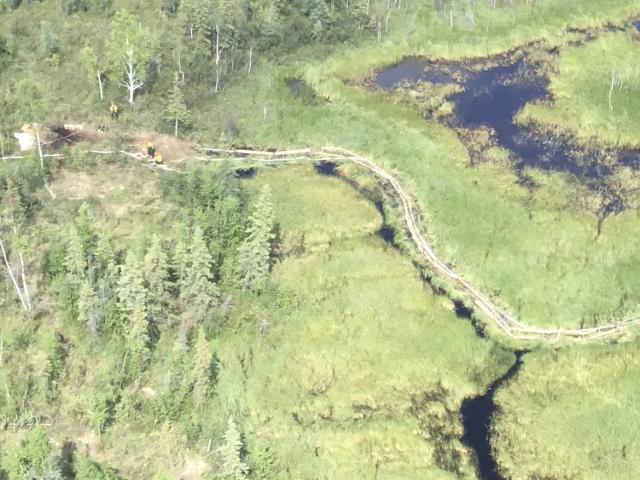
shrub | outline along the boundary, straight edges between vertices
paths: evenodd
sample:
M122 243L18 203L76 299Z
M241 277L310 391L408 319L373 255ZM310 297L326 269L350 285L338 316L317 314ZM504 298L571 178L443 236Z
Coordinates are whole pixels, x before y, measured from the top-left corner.
M26 480L29 478L38 478L49 470L51 465L52 450L47 433L42 426L37 426L27 433L23 440L8 446L5 451L2 461L2 467L6 475L8 480Z
M41 24L41 47L42 53L45 58L50 58L57 54L59 54L60 50L60 46L58 40L51 29L49 23L43 21Z
M75 473L75 480L117 480L118 478L114 470L108 467L92 461L87 455L75 451L74 458L73 469Z

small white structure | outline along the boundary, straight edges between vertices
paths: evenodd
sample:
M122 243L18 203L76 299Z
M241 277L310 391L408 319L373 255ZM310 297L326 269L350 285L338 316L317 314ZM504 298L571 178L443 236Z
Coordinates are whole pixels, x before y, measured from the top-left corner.
M18 140L20 147L20 151L29 151L35 148L36 141L36 137L33 129L30 124L24 124L20 132L14 133L14 137Z
M31 132L26 132L18 132L14 133L14 137L18 140L20 147L20 151L27 151L35 149L35 141L36 143L35 135Z

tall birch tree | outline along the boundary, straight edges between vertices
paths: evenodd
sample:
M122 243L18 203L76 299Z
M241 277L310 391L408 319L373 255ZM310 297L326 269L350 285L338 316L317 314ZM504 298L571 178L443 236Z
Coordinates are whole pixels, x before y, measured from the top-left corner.
M118 10L112 22L112 29L108 44L108 50L109 58L114 74L120 76L121 85L127 90L129 104L133 104L136 92L144 85L151 55L147 33L128 10Z

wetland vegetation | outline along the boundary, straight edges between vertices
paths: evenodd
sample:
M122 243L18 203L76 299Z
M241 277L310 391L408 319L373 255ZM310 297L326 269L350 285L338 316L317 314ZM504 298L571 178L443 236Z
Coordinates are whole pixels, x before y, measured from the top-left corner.
M637 441L638 341L634 327L605 342L516 341L503 335L460 291L429 269L408 240L395 199L376 179L354 165L337 162L277 166L204 154L193 146L267 150L342 146L376 162L399 179L420 213L419 227L434 249L455 271L521 322L535 327L582 328L640 316L639 163L638 109L640 98L638 3L630 0L503 0L476 2L197 0L150 2L70 0L63 2L5 0L0 5L0 229L4 258L0 302L0 478L7 479L366 479L497 479L634 478L640 464ZM20 152L13 136L27 123L42 136L43 153ZM163 155L162 165L138 152L149 139Z

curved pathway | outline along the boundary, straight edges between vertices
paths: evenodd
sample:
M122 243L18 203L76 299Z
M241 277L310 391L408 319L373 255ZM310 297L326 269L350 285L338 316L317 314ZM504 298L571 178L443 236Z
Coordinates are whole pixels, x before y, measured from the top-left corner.
M367 170L391 187L401 206L405 227L410 239L420 254L427 262L435 274L450 281L456 287L465 292L477 309L485 314L499 329L512 338L522 340L544 339L550 341L557 341L564 338L581 340L598 339L615 339L626 333L631 326L640 324L640 318L628 319L595 327L574 329L559 328L554 329L531 327L515 319L498 306L489 298L467 282L439 259L422 234L418 225L416 210L408 194L397 179L390 173L372 161L345 149L332 147L325 147L318 151L307 149L284 151L272 151L234 150L210 148L203 148L198 150L222 156L232 156L239 159L256 160L267 163L282 163L301 160L349 161ZM173 170L166 166L166 170Z

